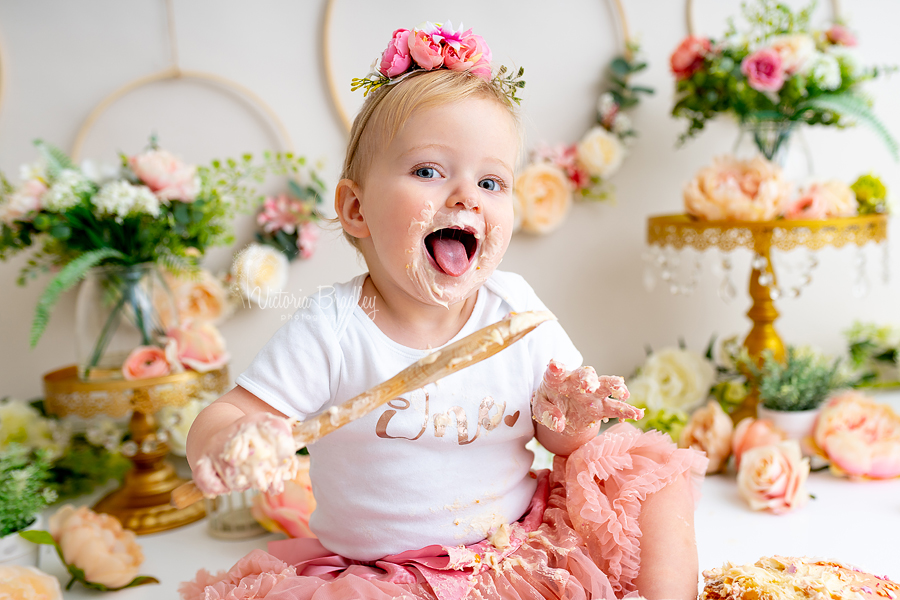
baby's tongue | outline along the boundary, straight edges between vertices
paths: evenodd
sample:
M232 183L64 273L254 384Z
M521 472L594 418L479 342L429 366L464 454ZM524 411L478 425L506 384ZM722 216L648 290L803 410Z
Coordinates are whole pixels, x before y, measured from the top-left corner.
M465 246L461 241L453 239L441 239L439 238L432 241L432 251L436 262L444 272L452 276L460 276L468 269L469 262Z

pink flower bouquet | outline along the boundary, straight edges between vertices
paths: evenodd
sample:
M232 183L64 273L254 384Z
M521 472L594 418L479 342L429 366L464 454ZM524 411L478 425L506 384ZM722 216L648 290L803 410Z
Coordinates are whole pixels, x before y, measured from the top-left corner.
M257 215L256 219L260 230L256 236L258 243L271 246L282 252L290 262L298 257L305 259L311 258L315 251L319 236L318 222L321 218L318 212L318 207L325 192L325 186L315 172L310 171L308 185L300 185L295 180L290 180L288 193L267 197Z

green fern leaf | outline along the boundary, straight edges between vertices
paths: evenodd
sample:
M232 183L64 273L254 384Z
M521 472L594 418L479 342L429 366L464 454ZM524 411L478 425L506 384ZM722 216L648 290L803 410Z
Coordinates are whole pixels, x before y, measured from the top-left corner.
M65 153L58 148L39 139L35 139L34 144L46 161L47 165L48 174L51 180L56 178L62 170L75 170L78 168Z
M62 294L84 278L90 268L109 258L125 259L127 257L119 251L111 248L99 248L85 253L70 262L60 270L41 295L36 306L30 334L30 346L34 348L42 335L50 318L50 313Z
M835 95L825 95L810 99L798 107L798 114L809 109L830 111L843 116L847 116L867 125L875 131L885 144L895 161L900 161L900 147L898 143L885 126L874 114L864 99L854 95L846 94L837 94Z

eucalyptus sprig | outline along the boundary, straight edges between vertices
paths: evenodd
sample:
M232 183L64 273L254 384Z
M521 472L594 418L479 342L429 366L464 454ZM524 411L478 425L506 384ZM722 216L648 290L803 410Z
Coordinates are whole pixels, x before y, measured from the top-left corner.
M517 105L521 103L521 99L517 95L517 91L525 87L525 82L522 78L524 74L524 68L520 67L517 71L513 72L508 69L505 65L501 65L497 73L493 78L492 81L510 100L514 101Z

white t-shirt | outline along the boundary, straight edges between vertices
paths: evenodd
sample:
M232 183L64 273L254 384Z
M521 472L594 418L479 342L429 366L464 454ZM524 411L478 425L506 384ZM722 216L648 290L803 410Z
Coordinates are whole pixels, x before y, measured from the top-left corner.
M310 445L312 483L317 506L309 525L327 549L352 559L370 560L435 544L453 546L484 540L490 528L521 518L535 491L535 480L528 474L534 456L524 446L535 435L529 403L552 357L571 369L581 365L582 358L558 322L547 322L495 356L392 401ZM323 287L279 329L236 382L282 413L303 419L329 409L386 380L429 352L405 347L386 336L358 304L365 273L346 283ZM511 311L547 310L529 285L517 274L495 272L479 290L472 315L452 342L504 318Z

